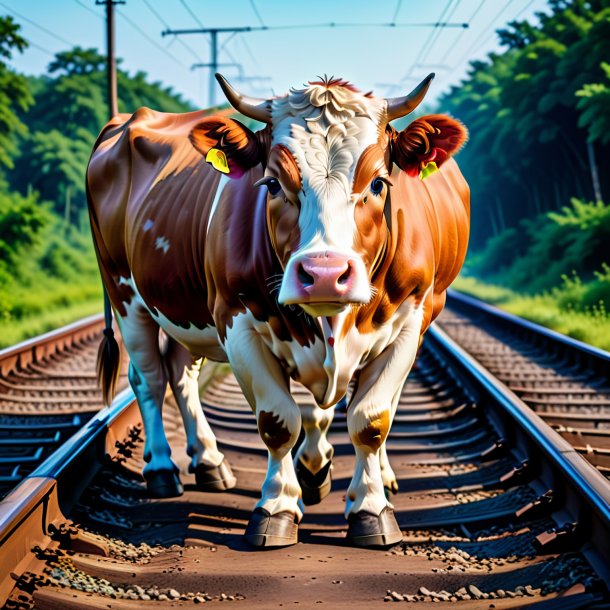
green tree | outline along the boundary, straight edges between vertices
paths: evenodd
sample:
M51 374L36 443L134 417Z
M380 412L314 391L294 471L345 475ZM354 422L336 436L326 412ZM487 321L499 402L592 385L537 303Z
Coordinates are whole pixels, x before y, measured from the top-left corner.
M9 68L3 59L12 59L14 51L21 52L27 47L27 42L19 33L20 27L10 16L6 17L0 16L0 165L9 169L13 169L13 158L18 151L17 136L24 136L28 131L17 115L19 111L26 111L33 101L27 85L26 79Z
M579 119L579 126L587 128L589 140L593 143L597 141L604 145L610 145L610 63L602 62L601 67L605 74L605 78L603 82L585 84L576 94L580 99L577 104L577 108L582 112Z

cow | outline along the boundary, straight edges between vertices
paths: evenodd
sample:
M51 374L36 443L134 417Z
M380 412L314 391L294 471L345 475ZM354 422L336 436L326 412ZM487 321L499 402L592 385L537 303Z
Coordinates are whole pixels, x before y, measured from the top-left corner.
M269 100L240 95L220 74L216 76L230 104L243 115L264 124L256 133L235 119L199 111L172 115L144 108L114 117L101 132L88 165L87 184L91 226L100 269L130 359L129 378L141 410L145 430L144 475L151 496L180 495L182 488L163 429L161 410L168 381L184 417L190 466L200 489L221 491L235 486L235 479L203 414L198 395L197 378L203 358L228 362L254 414L260 435L268 451L268 468L260 496L244 534L253 546L283 546L296 543L304 505L320 501L329 491L333 450L326 436L333 409L354 382L347 412L347 427L355 452L355 469L346 496L347 537L354 546L385 547L401 541L401 532L386 492L398 487L384 447L403 385L415 359L423 334L444 306L447 289L463 265L469 233L469 188L452 157L466 141L468 132L460 122L444 115L421 116L399 131L390 122L410 114L424 98L434 74L429 75L407 96L386 99L362 92L345 80L324 77ZM100 366L107 397L118 369L117 349L101 349ZM291 377L310 390L317 405L299 409L289 390ZM292 451L302 429L305 436L293 459ZM160 329L168 340L159 342Z

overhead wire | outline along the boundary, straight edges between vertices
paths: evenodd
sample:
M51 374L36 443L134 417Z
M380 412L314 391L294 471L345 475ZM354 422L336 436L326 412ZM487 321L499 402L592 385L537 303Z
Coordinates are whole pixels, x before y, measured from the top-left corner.
M415 68L420 62L427 50L428 46L434 37L439 26L442 22L450 7L454 0L448 0L438 20L422 46L414 61L407 72L403 77L400 82L404 82L410 78Z
M256 6L255 1L256 0L249 0L252 8L261 26L266 27L266 26Z
M396 19L397 18L401 8L402 0L398 0L394 14L392 18L392 23L395 23Z
M472 55L482 46L495 35L495 30L481 42L482 35L479 36L453 66L451 70L454 70L463 63L466 58ZM481 30L486 33L489 29L505 11L512 4L513 0L507 0L506 4L497 12L489 23Z
M94 15L98 18L103 21L104 17L103 16L80 0L75 0L76 3L89 12Z
M179 37L175 36L172 40L170 44L176 41L192 55L198 63L202 63L203 61L200 55L189 45ZM155 8L154 8L149 0L143 0L144 3L150 11L166 29L171 29L168 23ZM197 18L185 2L181 0L181 2L185 8L194 18L201 27L205 27Z
M440 64L444 64L452 50L456 48L461 39L466 33L466 29L463 29L457 36L451 45L447 49L447 50L439 62ZM481 0L480 4L477 7L468 20L469 27L487 0Z
M3 2L0 2L0 5L21 19L29 23L53 38L71 47L77 46L72 42L43 26L15 10Z
M155 41L136 23L132 20L122 11L117 9L117 13L134 29L144 38L151 44L160 51L176 63L186 69L189 68L175 56L164 47L159 44Z

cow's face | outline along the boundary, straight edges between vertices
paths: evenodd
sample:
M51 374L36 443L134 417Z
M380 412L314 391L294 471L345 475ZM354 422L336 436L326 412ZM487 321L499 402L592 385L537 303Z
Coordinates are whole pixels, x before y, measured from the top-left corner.
M234 121L223 119L222 137L206 128L206 138L216 147L221 141L231 175L241 175L245 169L261 162L265 165L265 176L255 184L267 190L267 219L271 243L284 270L278 296L279 304L300 306L312 316L332 316L351 306L360 306L369 302L375 293L370 280L383 258L390 231L391 168L394 163L418 179L421 167L431 160L440 164L464 142L465 134L462 126L447 117L428 117L434 121L417 121L399 134L387 125L398 102L362 94L344 81L326 80L312 83L300 90L293 89L285 96L255 104L223 86L231 102L241 111L270 125L270 142L265 145L251 132ZM429 78L409 98L409 104L419 103L429 84ZM204 138L195 129L191 139L204 154L210 145L200 145ZM246 103L250 112L243 111Z

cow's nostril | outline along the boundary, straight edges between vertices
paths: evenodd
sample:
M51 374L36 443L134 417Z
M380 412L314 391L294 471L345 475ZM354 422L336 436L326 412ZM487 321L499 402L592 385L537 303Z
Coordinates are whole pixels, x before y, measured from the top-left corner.
M338 284L343 285L347 282L351 274L351 269L352 271L351 265L352 264L348 263L347 268L341 275L337 280Z
M314 285L314 280L313 276L308 273L304 268L302 264L299 264L297 272L298 278L302 285L306 287Z

